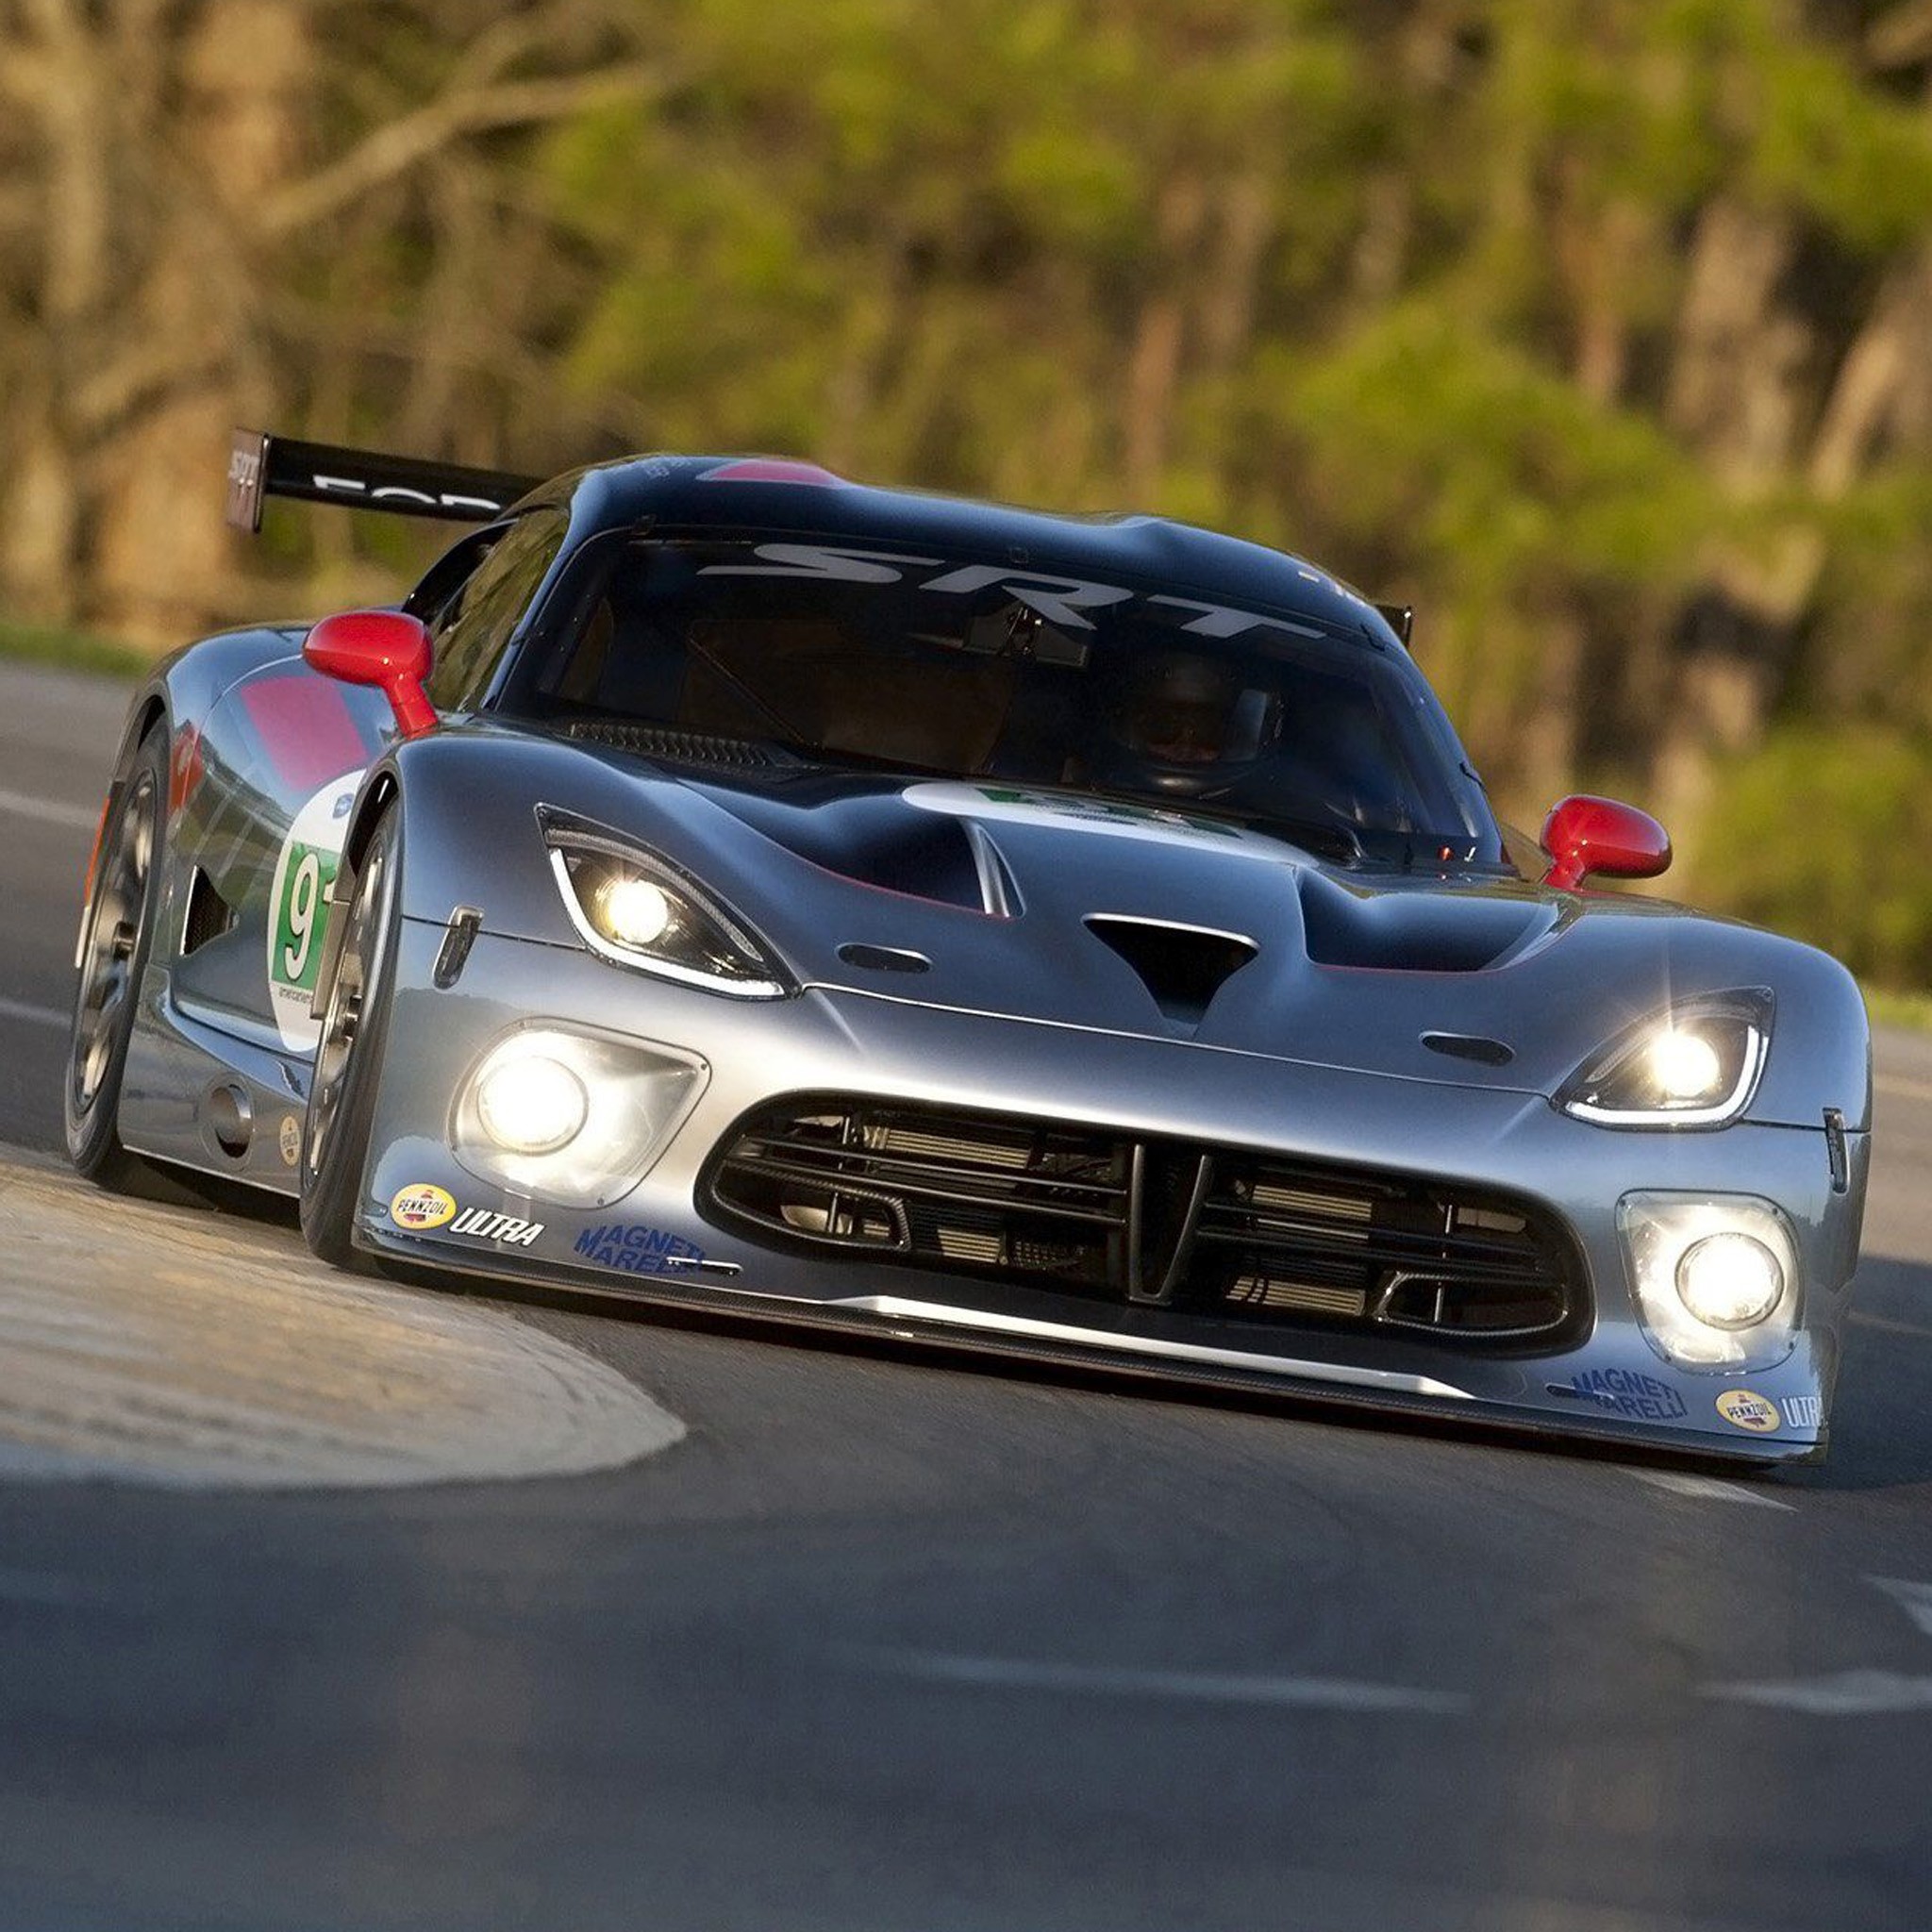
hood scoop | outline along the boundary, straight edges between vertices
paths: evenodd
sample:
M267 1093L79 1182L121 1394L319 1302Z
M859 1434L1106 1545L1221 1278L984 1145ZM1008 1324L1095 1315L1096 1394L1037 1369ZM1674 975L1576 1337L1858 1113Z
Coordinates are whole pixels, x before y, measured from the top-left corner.
M1007 919L1021 910L1019 893L1008 867L984 828L969 820L907 808L897 783L874 779L855 782L849 774L811 774L794 760L793 768L805 775L787 777L784 787L760 789L751 782L686 780L699 792L774 843L808 863L855 883L933 903Z
M1095 914L1084 920L1087 927L1135 969L1164 1018L1191 1029L1197 1026L1224 984L1258 955L1258 947L1240 936L1145 919Z
M1297 879L1308 958L1318 965L1401 972L1474 973L1491 969L1524 952L1555 928L1559 914L1547 901L1428 891L1379 891L1345 886L1310 870Z

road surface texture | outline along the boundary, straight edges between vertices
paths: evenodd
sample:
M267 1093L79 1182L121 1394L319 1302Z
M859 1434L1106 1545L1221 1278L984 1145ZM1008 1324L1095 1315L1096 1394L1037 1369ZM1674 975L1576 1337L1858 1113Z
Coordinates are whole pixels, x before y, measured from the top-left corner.
M208 1488L128 1451L122 1479L0 1478L0 1928L666 1928L666 1932L1266 1932L1266 1927L1573 1932L1895 1928L1932 1924L1932 1044L1885 1036L1874 1205L1831 1462L1774 1480L1730 1481L1650 1464L1328 1418L1287 1404L1154 1396L1087 1377L797 1341L753 1329L458 1298L451 1307L554 1346L608 1396L608 1370L635 1391L658 1452L593 1474L347 1488ZM318 1276L285 1214L221 1221L132 1209L54 1178L61 1032L79 877L124 694L109 685L0 670L0 1139L25 1152L0 1170L70 1218L63 1267L113 1269L130 1211L185 1294L200 1271L288 1289L297 1360ZM465 1398L366 1306L392 1292L409 1336L422 1296L358 1287L374 1383L391 1346L426 1431ZM131 1308L127 1326L161 1363L197 1350L204 1383L255 1345L195 1303L196 1336L169 1347L172 1302ZM234 1394L258 1407L294 1399L282 1370ZM135 1409L147 1370L119 1367ZM349 1343L323 1323L316 1360Z

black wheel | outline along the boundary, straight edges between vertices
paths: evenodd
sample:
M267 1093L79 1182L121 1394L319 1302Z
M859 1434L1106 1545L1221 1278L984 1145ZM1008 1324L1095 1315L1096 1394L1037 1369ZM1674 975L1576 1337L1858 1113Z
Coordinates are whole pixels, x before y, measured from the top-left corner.
M359 1204L393 982L397 892L401 857L399 816L391 806L375 824L357 870L349 904L337 914L346 922L325 1008L303 1135L300 1180L300 1221L305 1240L317 1256L340 1267L372 1273L375 1264L351 1242L351 1227Z
M143 974L152 947L162 892L163 809L167 792L168 746L166 730L158 724L146 734L104 824L83 928L71 1047L63 1086L65 1134L70 1157L81 1174L115 1192L171 1192L162 1175L123 1146L118 1132L118 1107Z

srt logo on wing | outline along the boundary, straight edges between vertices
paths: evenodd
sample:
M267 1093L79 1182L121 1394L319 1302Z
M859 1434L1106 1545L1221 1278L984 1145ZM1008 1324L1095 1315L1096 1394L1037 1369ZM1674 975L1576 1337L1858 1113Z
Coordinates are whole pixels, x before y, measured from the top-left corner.
M361 479L329 475L318 473L310 478L313 487L324 491L366 496L372 503L391 502L410 503L433 508L478 510L486 514L493 514L504 507L495 500L464 493L425 491L401 485L379 485L373 487Z

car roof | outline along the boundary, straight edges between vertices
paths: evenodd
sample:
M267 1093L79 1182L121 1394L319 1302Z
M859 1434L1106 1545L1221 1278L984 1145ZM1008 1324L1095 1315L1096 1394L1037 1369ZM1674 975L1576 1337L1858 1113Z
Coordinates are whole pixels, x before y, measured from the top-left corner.
M979 552L1015 569L1098 581L1152 580L1208 601L1289 612L1399 650L1397 635L1367 598L1301 558L1227 535L1154 516L1055 514L974 499L853 483L815 465L779 458L653 456L592 466L569 473L525 500L567 504L576 539L646 525L732 539L777 535L827 539L855 545L931 546L946 555Z

